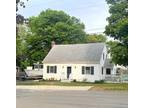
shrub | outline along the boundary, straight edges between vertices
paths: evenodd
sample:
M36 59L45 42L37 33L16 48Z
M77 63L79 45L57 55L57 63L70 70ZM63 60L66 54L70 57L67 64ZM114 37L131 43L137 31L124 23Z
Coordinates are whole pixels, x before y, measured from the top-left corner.
M76 79L73 79L73 82L77 82Z
M98 83L99 84L104 83L104 80L98 80L100 81L96 80L95 81L94 83Z

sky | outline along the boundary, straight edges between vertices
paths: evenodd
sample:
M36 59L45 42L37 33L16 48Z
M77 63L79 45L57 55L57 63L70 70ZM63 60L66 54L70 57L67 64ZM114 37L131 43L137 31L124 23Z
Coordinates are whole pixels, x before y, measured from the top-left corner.
M32 17L30 16L35 16L39 15L41 11L48 9L58 10L62 10L71 16L75 16L75 17L80 19L85 25L85 31L88 33L100 33L104 32L105 28L105 27L107 24L106 18L109 16L108 7L107 2L106 4L105 0L29 0L28 2L25 0L26 2L25 1L26 8L19 8L19 9L18 13L22 14L25 18Z

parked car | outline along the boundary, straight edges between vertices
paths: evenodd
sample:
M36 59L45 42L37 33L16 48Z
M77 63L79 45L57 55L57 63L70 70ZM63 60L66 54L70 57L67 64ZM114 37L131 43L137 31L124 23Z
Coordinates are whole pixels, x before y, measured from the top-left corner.
M27 78L27 74L24 72L16 72L16 80L26 80Z

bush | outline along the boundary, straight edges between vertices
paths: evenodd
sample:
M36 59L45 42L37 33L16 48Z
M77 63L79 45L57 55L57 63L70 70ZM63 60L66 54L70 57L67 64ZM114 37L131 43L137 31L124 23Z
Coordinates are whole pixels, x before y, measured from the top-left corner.
M101 84L104 83L104 80L98 80L100 81L96 80L95 80L94 84L95 83Z
M77 82L76 79L73 79L73 82Z

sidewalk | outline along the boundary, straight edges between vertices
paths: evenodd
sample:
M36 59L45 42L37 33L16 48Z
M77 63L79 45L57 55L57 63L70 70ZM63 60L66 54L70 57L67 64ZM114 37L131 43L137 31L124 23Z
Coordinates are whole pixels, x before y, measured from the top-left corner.
M82 90L86 91L92 87L93 86L52 86L38 85L39 86L35 85L33 86L16 86L16 89L25 89L38 90Z

